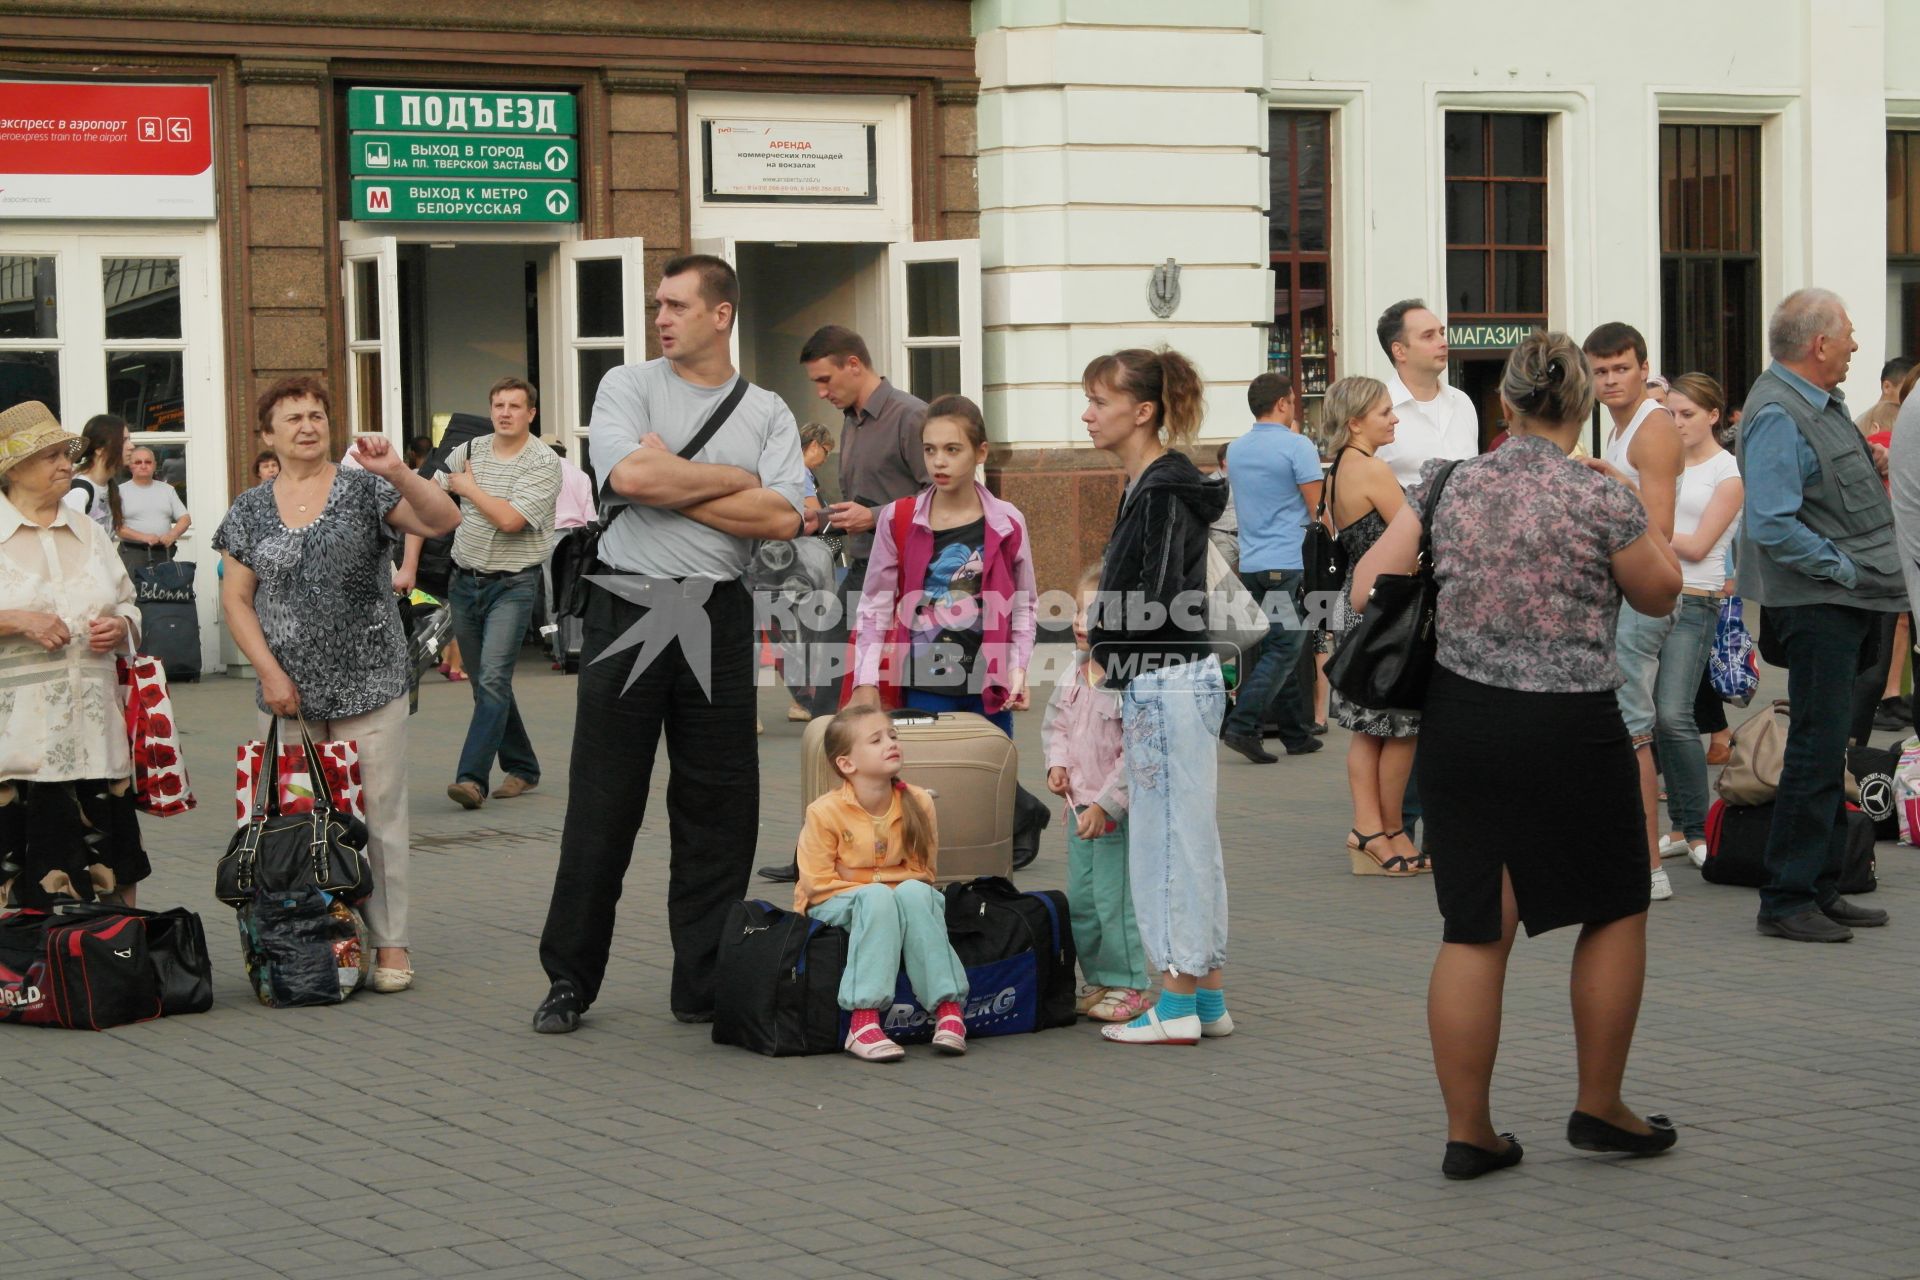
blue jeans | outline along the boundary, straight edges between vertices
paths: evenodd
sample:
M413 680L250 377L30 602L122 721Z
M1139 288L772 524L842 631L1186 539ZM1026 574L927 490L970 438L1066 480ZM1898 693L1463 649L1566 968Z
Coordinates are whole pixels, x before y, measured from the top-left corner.
M473 687L474 710L459 762L455 780L475 783L485 795L496 756L504 772L537 783L541 771L512 692L513 673L540 586L539 567L534 566L503 578L483 578L456 567L452 574L449 596L453 630Z
M1683 832L1689 842L1704 841L1708 799L1707 769L1694 708L1716 628L1718 616L1718 598L1681 595L1674 611L1674 623L1659 651L1654 693L1656 721L1655 742L1668 797L1667 808L1672 829Z
M1232 711L1226 716L1224 732L1259 739L1263 716L1271 706L1283 745L1297 749L1312 740L1311 727L1303 721L1295 683L1300 653L1310 633L1300 622L1299 595L1303 574L1302 570L1277 570L1240 574L1241 579L1270 619L1267 634L1254 652L1240 656L1241 677Z
M1852 691L1864 642L1879 620L1877 614L1846 605L1767 606L1764 625L1784 654L1788 671L1789 726L1772 824L1765 851L1767 882L1760 889L1762 918L1781 919L1830 902L1839 895L1835 881L1846 839L1844 773Z
M902 705L907 708L939 713L970 712L982 715L1008 736L1013 737L1013 713L1007 710L992 714L985 713L983 696L976 694L951 695L905 687L902 691Z
M1228 926L1227 892L1217 818L1217 755L1211 747L1224 713L1225 693L1218 660L1210 656L1198 662L1172 666L1135 677L1123 691L1123 719L1129 799L1129 871L1135 911L1149 965L1154 971L1199 977L1225 965Z
M812 907L808 914L826 925L849 930L848 954L837 1002L844 1010L887 1009L893 1005L899 972L904 967L916 999L930 1012L947 1001L965 1002L969 990L965 968L948 940L943 894L924 881L910 880L895 885L869 884L839 893Z
M1641 614L1623 602L1620 607L1616 630L1616 660L1625 680L1616 693L1623 720L1636 749L1649 744L1653 739L1656 723L1655 689L1662 649L1674 624L1674 615L1655 617Z

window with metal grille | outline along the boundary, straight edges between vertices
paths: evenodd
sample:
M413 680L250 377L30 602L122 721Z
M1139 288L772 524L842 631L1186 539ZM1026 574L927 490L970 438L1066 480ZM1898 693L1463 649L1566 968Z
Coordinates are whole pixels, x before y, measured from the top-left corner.
M1763 366L1760 301L1761 196L1758 127L1699 124L1661 124L1660 129L1661 318L1663 327L1658 371L1670 377L1686 372L1704 372L1719 380L1732 404L1740 403Z

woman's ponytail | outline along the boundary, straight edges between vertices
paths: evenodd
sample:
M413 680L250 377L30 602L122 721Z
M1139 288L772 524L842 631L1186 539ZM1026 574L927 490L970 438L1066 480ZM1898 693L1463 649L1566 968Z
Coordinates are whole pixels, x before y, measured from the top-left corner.
M1199 371L1187 357L1169 347L1155 349L1131 348L1093 359L1083 373L1083 385L1090 390L1096 383L1126 394L1138 402L1152 402L1156 407L1154 426L1168 445L1187 445L1199 434L1205 414L1204 385Z

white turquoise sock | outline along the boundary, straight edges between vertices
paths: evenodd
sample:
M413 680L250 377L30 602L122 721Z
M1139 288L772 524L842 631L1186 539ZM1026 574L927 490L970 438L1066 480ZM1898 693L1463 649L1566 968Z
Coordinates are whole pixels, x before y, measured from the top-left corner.
M1216 1022L1226 1015L1226 1004L1223 990L1215 989L1199 988L1195 994L1196 1011L1203 1022Z
M1158 1010L1160 1021L1164 1023L1173 1019L1193 1015L1197 1008L1194 994L1182 994L1164 991L1160 995L1154 1008ZM1126 1025L1132 1028L1145 1028L1151 1025L1150 1010Z

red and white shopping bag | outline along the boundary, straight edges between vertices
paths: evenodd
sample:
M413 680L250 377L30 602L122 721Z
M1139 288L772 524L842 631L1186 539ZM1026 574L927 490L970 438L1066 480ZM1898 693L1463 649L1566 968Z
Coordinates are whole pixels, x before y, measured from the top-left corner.
M127 727L137 809L147 814L160 817L174 816L191 810L196 804L186 772L164 670L158 660L145 654L117 658L118 679L125 693Z
M313 742L328 789L337 808L365 821L361 768L357 744L349 739ZM305 746L299 742L288 745L283 741L279 747L278 806L281 813L309 812L313 807L314 791ZM255 740L242 744L237 751L236 825L245 826L265 744Z

